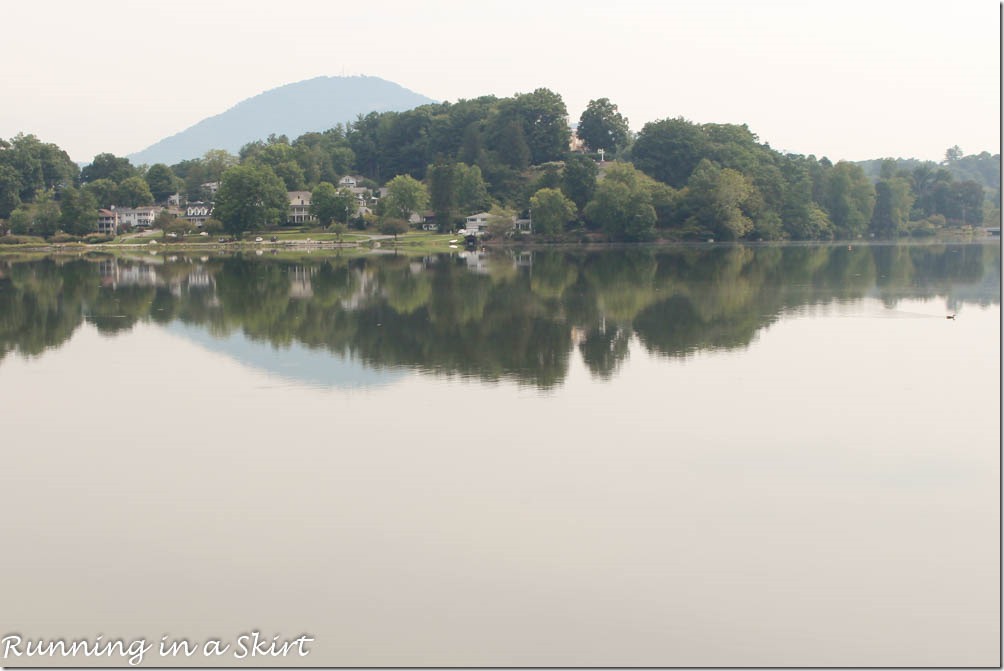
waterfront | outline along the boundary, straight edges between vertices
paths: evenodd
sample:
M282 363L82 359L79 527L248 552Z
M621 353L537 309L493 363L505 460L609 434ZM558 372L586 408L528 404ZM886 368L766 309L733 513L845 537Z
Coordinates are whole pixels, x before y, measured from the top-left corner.
M123 636L232 637L249 630L316 637L309 665L723 665L991 665L999 663L1000 248L996 245L805 245L612 250L593 253L542 252L280 261L257 257L48 260L0 265L0 405L7 410L0 490L8 577L0 629L39 637L94 630Z

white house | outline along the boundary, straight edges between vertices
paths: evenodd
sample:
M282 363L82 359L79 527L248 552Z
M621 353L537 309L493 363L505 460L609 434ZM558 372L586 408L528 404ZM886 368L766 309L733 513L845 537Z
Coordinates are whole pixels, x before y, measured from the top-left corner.
M356 177L349 175L343 177L339 180L338 187L353 188L357 187L358 181Z
M125 228L148 228L152 226L154 220L159 212L165 208L154 206L130 208L117 208L116 211L118 218L119 226Z
M487 212L481 212L469 216L465 218L465 225L464 227L468 234L479 235L483 234L486 231L488 222L491 215Z
M288 191L289 205L287 216L287 223L292 224L298 224L313 223L317 221L317 217L310 214L311 196L311 192L307 191Z
M194 202L187 205L184 213L181 217L197 227L201 228L212 215L214 207L212 203Z

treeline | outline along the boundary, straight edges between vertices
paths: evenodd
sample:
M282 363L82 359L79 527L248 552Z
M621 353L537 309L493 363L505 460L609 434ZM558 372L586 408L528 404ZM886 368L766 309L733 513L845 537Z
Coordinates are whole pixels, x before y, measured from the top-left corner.
M547 388L563 381L576 349L595 376L611 377L626 357L633 337L654 356L684 357L701 350L743 348L780 315L812 305L874 297L893 308L902 299L944 297L950 311L967 304L996 305L1000 303L1000 247L996 245L852 245L731 246L638 248L599 252L539 251L513 258L506 254L491 255L472 273L466 259L448 255L420 259L391 256L290 260L238 255L199 261L182 257L156 265L106 258L17 262L0 260L0 359L9 351L33 356L65 342L84 321L106 334L126 331L141 322L193 324L220 335L238 331L259 342L282 347L294 342L353 358L373 367L406 367L442 374L472 375L484 379L510 379Z
M861 164L776 152L744 125L695 123L678 117L652 121L634 135L615 104L604 98L590 101L572 135L563 99L548 88L504 98L491 96L422 106L406 112L370 113L349 124L296 137L274 136L245 145L236 157L220 149L174 165L132 166L127 159L101 153L80 172L60 148L23 134L0 144L0 216L12 230L48 234L58 229L84 232L94 225L85 212L114 204L133 206L161 201L177 191L191 200L216 200L220 218L233 233L285 223L285 191L312 191L318 204L314 211L324 225L339 223L367 227L431 211L440 230L456 230L467 214L495 208L502 235L513 217L531 218L535 235L556 240L571 235L631 241L652 239L801 240L929 235L945 227L1000 225L1000 155L965 156L956 146L947 151L944 163L885 160ZM373 209L358 210L353 195L334 186L346 174L361 177L369 195L386 197L362 200ZM220 191L214 196L205 185L219 182Z

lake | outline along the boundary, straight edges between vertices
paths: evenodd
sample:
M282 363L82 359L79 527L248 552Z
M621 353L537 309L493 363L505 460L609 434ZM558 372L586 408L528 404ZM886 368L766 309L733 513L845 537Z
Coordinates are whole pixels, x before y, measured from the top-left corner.
M697 246L471 252L428 257L145 254L27 259L0 256L0 406L4 411L0 490L3 592L0 631L30 638L221 639L225 644L253 631L280 641L310 634L309 655L281 657L147 657L143 665L492 666L990 666L1000 665L1000 244L844 245ZM127 665L125 659L21 657L5 665Z

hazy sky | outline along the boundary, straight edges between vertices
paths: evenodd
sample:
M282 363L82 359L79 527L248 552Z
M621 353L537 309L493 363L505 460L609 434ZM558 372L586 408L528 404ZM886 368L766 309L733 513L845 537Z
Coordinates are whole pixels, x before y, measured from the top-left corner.
M535 1L445 0L362 2L231 0L173 0L164 3L121 0L4 0L0 14L0 138L26 131L65 148L76 161L87 161L103 150L122 155L134 152L269 88L321 75L363 74L381 77L438 100L512 94L546 86L562 95L574 122L591 98L609 97L637 130L651 120L682 116L696 122L745 123L774 149L851 160L889 156L941 159L947 147L957 144L967 153L1000 150L1000 6L996 0L788 2L704 0Z

